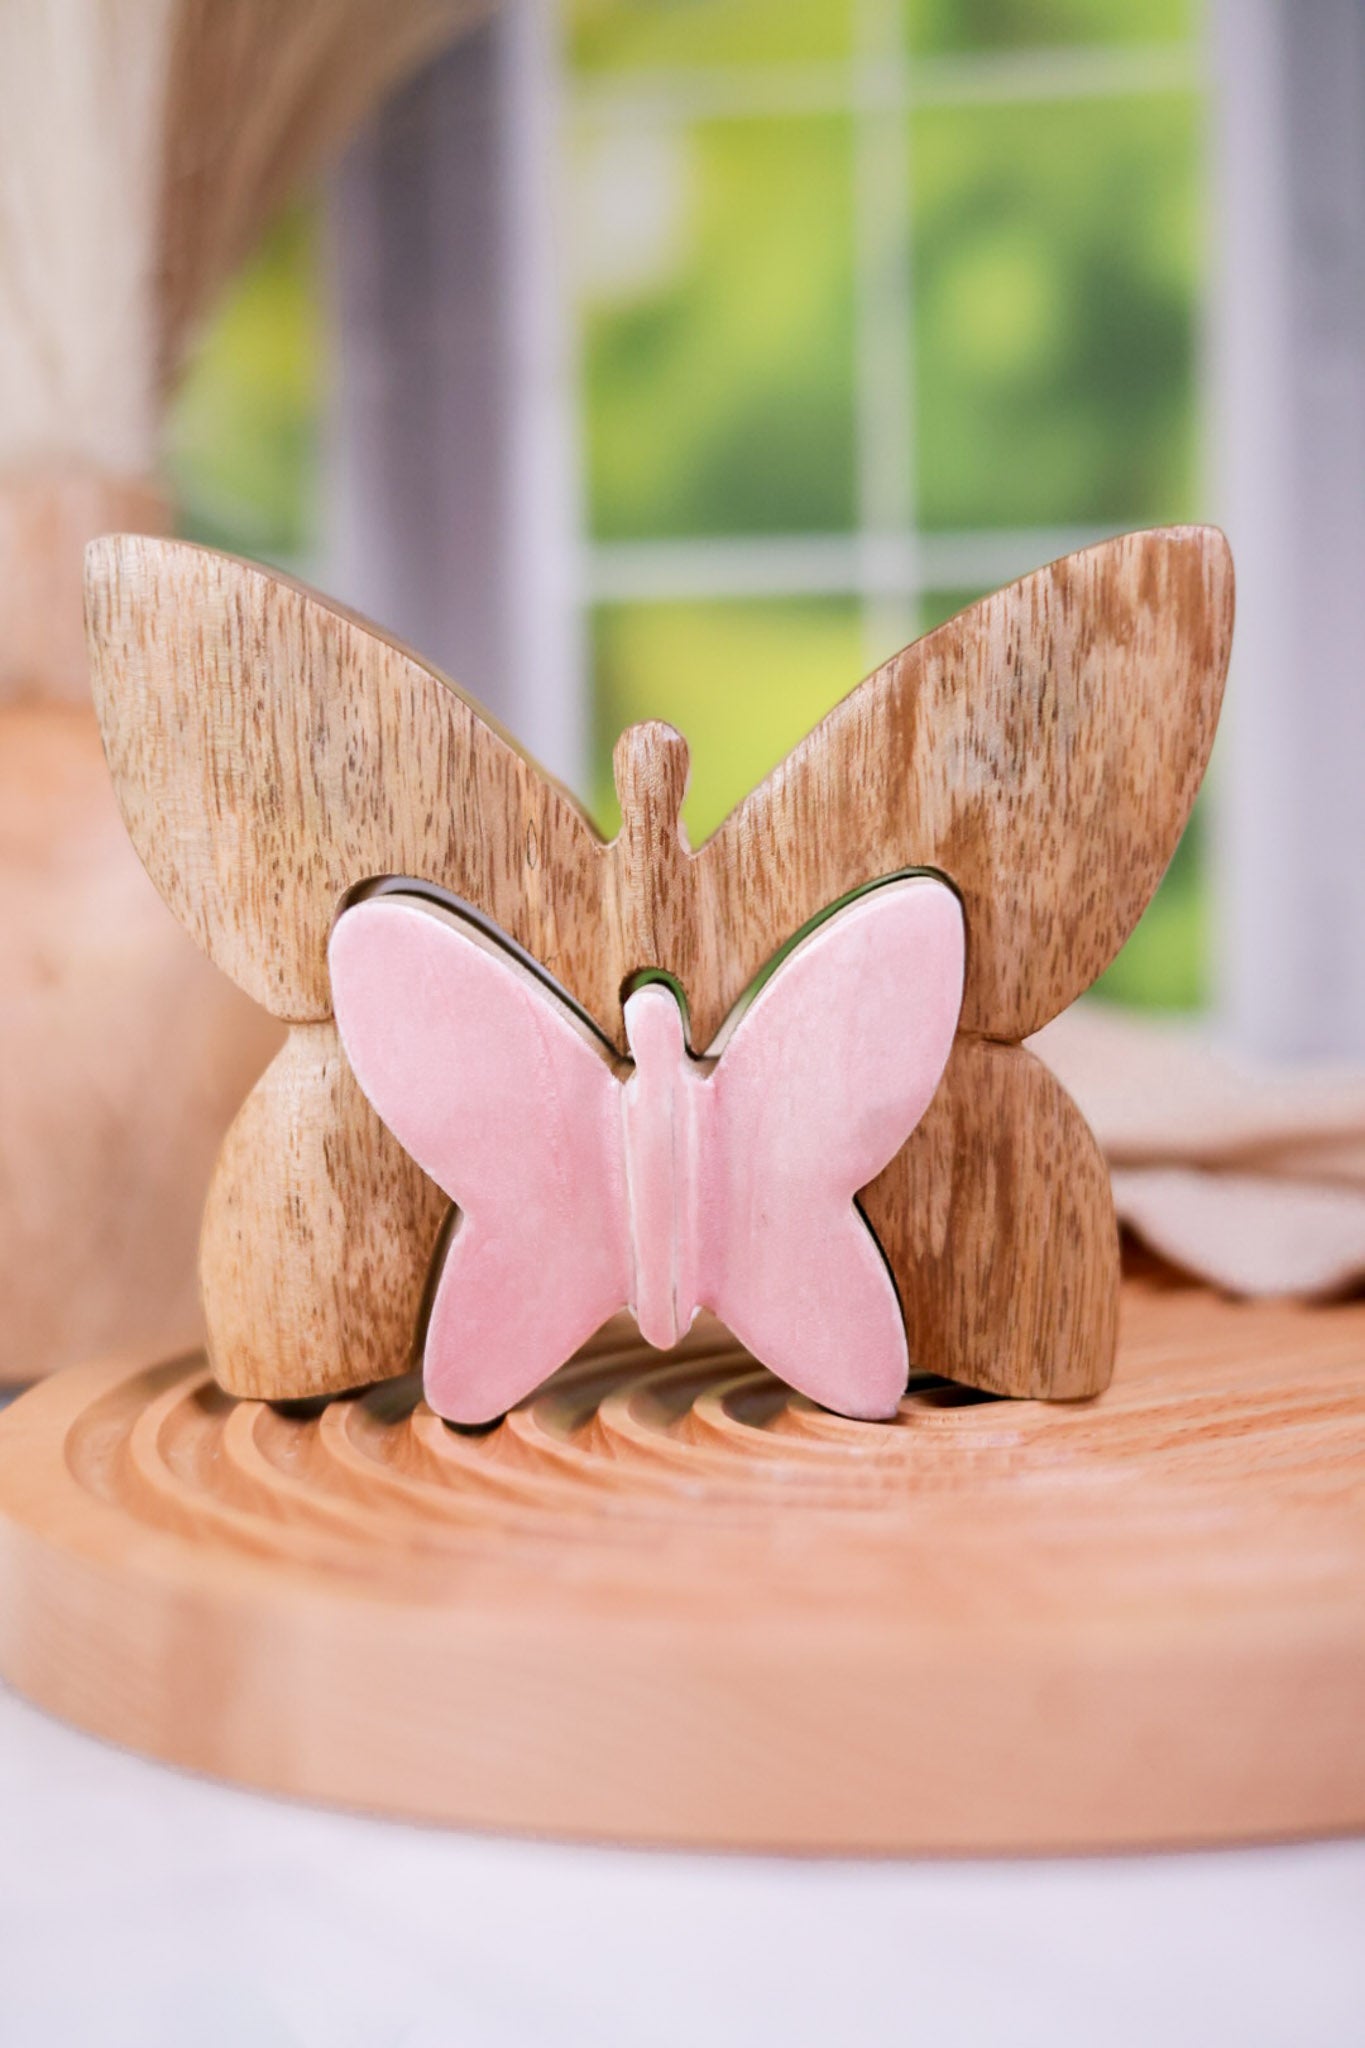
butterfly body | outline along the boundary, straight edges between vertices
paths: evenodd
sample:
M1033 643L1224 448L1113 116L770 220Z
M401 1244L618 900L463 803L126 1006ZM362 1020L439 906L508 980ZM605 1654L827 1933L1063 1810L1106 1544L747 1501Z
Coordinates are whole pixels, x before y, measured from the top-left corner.
M681 1010L672 990L657 982L637 989L624 1004L624 1019L633 1069L620 1089L619 1105L630 1249L630 1290L627 1298L645 1340L659 1349L670 1349L686 1334L701 1307L703 1162L713 1155L716 1143L714 1070L692 1060L686 1047Z

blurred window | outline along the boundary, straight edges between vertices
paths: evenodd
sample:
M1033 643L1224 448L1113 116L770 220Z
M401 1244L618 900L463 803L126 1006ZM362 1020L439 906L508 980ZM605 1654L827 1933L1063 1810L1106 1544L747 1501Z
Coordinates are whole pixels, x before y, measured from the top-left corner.
M988 590L1094 537L1199 513L1204 88L1197 0L564 0L564 98L583 486L582 598L589 629L594 745L588 798L604 827L615 824L610 745L624 723L661 715L686 730L694 758L686 821L698 841L857 679L902 644ZM316 573L323 347L315 213L303 208L278 226L212 328L175 408L171 460L189 532L212 543ZM1105 985L1128 1001L1190 1008L1206 995L1204 866L1198 813L1165 885Z
M688 825L698 840L862 673L974 597L1072 547L1114 531L1193 516L1197 512L1203 94L1192 0L571 0L568 28L574 262L596 727L594 806L611 823L610 743L622 724L650 714L675 719L693 745ZM1106 984L1129 1000L1188 1007L1204 995L1203 891L1196 824L1156 903Z

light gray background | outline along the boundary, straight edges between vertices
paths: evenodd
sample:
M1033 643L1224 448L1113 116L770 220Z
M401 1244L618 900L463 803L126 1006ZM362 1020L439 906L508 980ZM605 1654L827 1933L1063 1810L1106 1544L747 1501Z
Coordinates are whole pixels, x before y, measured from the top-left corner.
M150 1765L60 1727L0 1688L0 2045L13 2048L499 2048L547 2043L557 2048L845 2048L865 2042L1112 2048L1356 2047L1365 2041L1365 1841L1151 1858L998 1863L803 1862L586 1849L434 1832L280 1804Z

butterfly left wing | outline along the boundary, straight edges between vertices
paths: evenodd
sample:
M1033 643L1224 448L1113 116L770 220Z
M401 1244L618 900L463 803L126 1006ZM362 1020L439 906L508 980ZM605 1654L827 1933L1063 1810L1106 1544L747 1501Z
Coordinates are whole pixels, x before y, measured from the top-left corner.
M357 1089L336 1040L327 967L327 939L341 902L357 885L380 876L412 876L473 904L543 963L609 1030L616 1020L620 973L601 945L603 843L582 810L451 682L378 629L284 576L200 547L125 535L95 541L86 554L86 613L94 699L116 792L131 839L166 902L223 971L291 1029L285 1047L244 1104L221 1151L204 1212L198 1269L214 1373L233 1393L266 1398L312 1395L403 1372L445 1202L393 1140Z
M94 700L117 797L132 841L167 904L218 965L274 1016L291 1023L330 1017L327 941L340 903L358 884L384 876L413 876L475 906L548 968L581 1004L610 1024L616 989L595 984L596 934L579 909L595 900L603 843L583 811L457 685L371 623L283 575L189 543L124 535L92 542L86 556L86 608Z
M809 1397L855 1417L892 1415L907 1382L908 1355L901 1306L885 1258L853 1198L901 1148L933 1099L951 1047L961 1002L964 960L963 920L956 895L938 880L920 876L891 880L838 909L803 939L758 992L723 1046L711 1083L715 1098L711 1143L701 1163L700 1212L701 1297L756 1356Z
M608 1050L545 981L465 918L419 898L382 894L362 900L339 917L329 947L332 991L342 1042L359 1085L401 1145L461 1209L441 1264L425 1333L426 1398L447 1419L473 1424L494 1418L547 1377L629 1299L630 1269L617 1081Z

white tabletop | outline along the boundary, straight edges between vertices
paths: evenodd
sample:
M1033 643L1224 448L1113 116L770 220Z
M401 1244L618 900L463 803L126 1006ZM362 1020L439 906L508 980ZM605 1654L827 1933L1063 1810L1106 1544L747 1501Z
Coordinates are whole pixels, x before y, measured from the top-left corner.
M844 2048L866 2042L1108 2048L1358 2047L1365 2039L1365 1841L1214 1854L1026 1863L852 1863L667 1855L460 1836L296 1807L204 1782L123 1754L55 1724L0 1688L0 2045L9 2048L277 2048L667 2048Z

